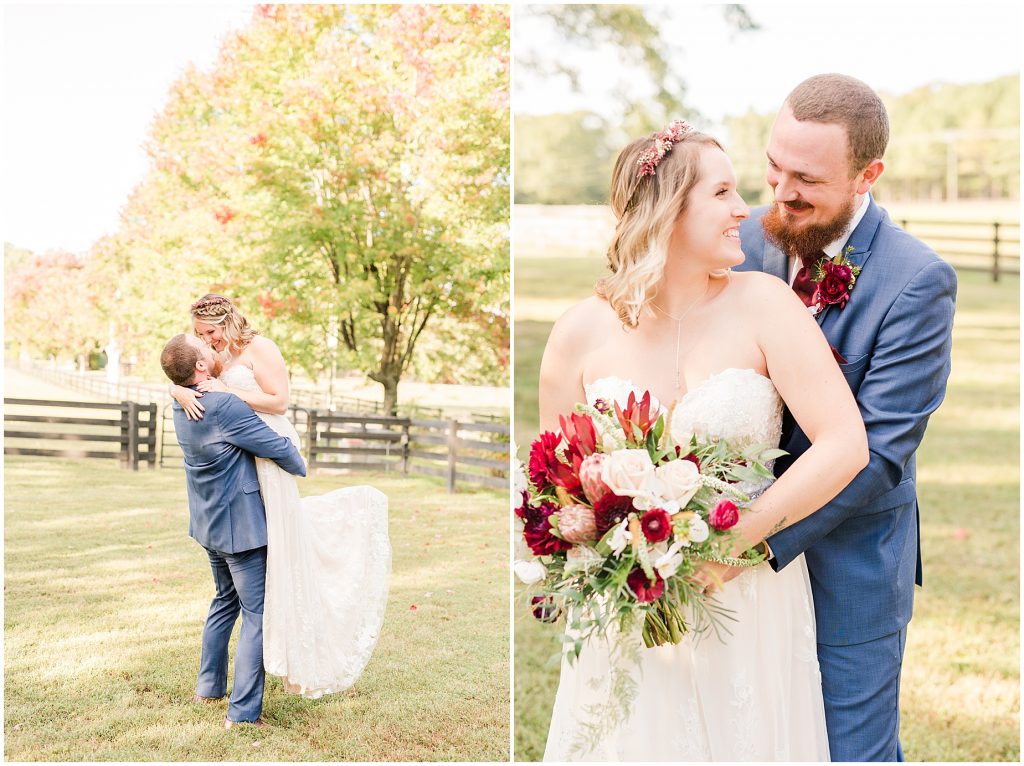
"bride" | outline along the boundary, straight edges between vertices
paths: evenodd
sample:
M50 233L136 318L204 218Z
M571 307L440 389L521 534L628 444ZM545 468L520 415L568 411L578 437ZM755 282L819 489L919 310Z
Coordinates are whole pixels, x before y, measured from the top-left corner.
M377 641L386 608L391 555L387 523L387 497L371 486L349 486L321 496L300 498L296 481L272 461L256 458L257 472L267 515L268 551L263 625L265 670L282 678L285 690L311 698L342 691L353 685L367 663ZM282 356L273 341L256 334L229 299L209 293L191 306L194 333L220 355L225 368L220 377L199 384L200 391L223 391L238 395L275 431L299 445L298 434L286 415L289 396L288 373ZM202 418L201 394L173 385L172 394L191 419Z
M868 462L866 434L856 404L821 332L801 301L778 279L758 273L730 273L729 268L742 262L738 225L750 212L738 193L732 165L718 141L678 120L665 132L633 142L620 153L612 176L611 205L618 222L608 253L611 274L598 283L595 295L570 308L552 328L540 370L541 430L558 430L558 414L570 412L577 401L625 401L630 392L650 391L663 408L673 405L673 429L683 424L701 440L723 439L732 444L779 443L783 401L814 444L784 475L762 491L736 527L743 542L734 555L814 512L839 492ZM544 760L827 760L829 754L816 650L814 613L807 570L802 557L777 573L765 565L742 570L708 562L695 576L695 582L734 614L722 634L687 635L680 644L644 649L638 633L589 643L574 664L563 661ZM627 662L637 690L627 720L609 730L595 727L595 713L611 703L602 686L613 663ZM641 645L639 652L614 652L617 640Z

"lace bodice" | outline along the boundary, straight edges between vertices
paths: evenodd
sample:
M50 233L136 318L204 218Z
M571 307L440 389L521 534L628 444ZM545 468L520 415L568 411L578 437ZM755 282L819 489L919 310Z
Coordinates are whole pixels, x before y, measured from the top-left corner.
M250 391L262 391L255 378L254 371L242 364L237 364L223 371L220 377L221 381L226 385L233 388ZM285 416L255 411L258 416L279 434L288 437L296 446L300 446L299 436L292 422Z
M730 445L740 448L759 443L776 446L780 440L783 403L772 382L752 369L727 368L709 377L684 395L672 408L669 426L675 441L688 441L688 435L695 434L700 442L726 440ZM644 391L630 380L611 376L602 378L584 386L588 403L595 404L600 400L607 402L615 401L624 407L631 391L639 398ZM667 408L652 397L652 404L667 413Z
M237 364L224 370L221 374L220 378L222 382L231 387L246 390L260 390L253 371L248 367L242 364Z

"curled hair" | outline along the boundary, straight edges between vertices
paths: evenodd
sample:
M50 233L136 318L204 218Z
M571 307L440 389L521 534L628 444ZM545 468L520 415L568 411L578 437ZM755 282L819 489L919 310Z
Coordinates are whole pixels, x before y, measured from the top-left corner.
M708 145L722 149L721 144L710 135L694 131L679 140L660 162L653 175L638 176L637 169L640 157L654 146L654 136L634 141L621 151L614 166L610 195L610 205L617 221L614 235L607 252L608 267L612 273L599 281L595 287L596 294L607 300L627 327L636 328L642 315L651 313L650 304L664 271L670 238L675 221L685 211L690 192L700 179L700 150Z
M221 326L224 338L233 354L238 353L248 345L257 333L250 325L248 321L237 309L230 299L216 294L207 294L191 305L191 314L193 321L199 321L208 324Z
M845 129L848 140L848 159L851 176L855 176L872 161L883 157L889 138L889 121L884 103L874 90L858 79L846 75L833 73L813 76L801 82L787 97L786 102L797 121L810 121L839 125Z

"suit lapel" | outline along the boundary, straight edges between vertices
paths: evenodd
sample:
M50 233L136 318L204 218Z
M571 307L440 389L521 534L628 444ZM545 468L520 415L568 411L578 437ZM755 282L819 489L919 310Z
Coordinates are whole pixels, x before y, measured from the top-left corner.
M868 208L858 226L852 233L843 249L844 252L852 248L847 256L851 264L863 269L872 252L870 246L874 239L879 226L885 218L885 212L875 204L873 198L869 198ZM832 306L825 306L816 317L819 326L824 327L824 318L831 312L836 313ZM856 299L857 288L856 283L850 297L851 302Z

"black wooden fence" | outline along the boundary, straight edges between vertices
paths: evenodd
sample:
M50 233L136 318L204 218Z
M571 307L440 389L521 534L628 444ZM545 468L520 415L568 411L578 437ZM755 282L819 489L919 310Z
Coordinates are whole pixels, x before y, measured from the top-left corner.
M509 427L507 423L462 422L457 420L422 420L379 415L292 407L288 414L299 435L310 470L360 471L371 470L444 477L449 491L454 492L459 484L505 489L508 485L509 465ZM163 410L159 458L160 466L181 466L182 456L174 436L170 405Z
M107 403L4 398L4 454L80 458L117 458L124 467L137 470L141 462L153 467L156 463L157 405L133 402ZM82 416L82 410L88 411L88 416Z
M897 220L901 227L926 243L958 270L990 273L993 281L998 281L1003 274L1020 275L1020 228L1018 223L950 221L933 221L904 218Z

